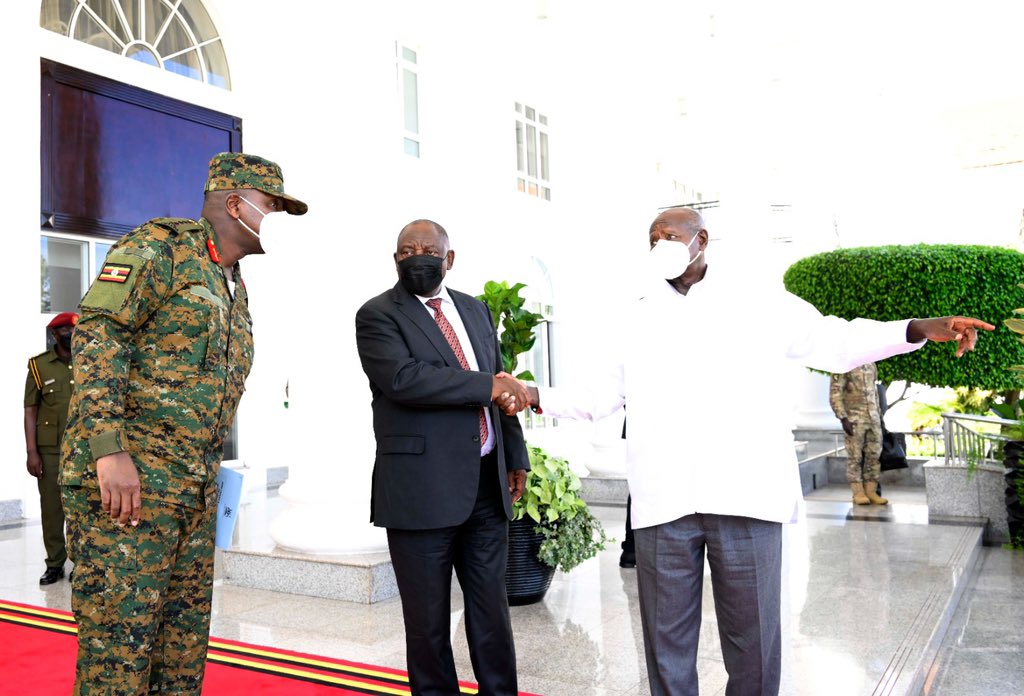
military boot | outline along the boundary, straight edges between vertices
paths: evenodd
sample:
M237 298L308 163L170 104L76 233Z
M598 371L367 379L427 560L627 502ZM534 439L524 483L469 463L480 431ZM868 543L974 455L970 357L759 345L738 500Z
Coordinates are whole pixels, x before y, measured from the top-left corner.
M867 505L871 502L865 493L864 484L860 482L851 482L850 486L853 493L853 503L857 505Z
M871 504L880 505L887 505L889 500L876 494L877 486L877 481L864 481L864 492Z

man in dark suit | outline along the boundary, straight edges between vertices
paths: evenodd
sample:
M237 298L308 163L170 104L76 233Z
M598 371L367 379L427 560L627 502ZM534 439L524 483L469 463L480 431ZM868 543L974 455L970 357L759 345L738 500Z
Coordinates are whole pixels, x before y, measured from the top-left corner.
M459 689L450 640L451 575L454 567L464 594L466 630L472 664L481 696L517 695L515 653L504 580L507 558L507 529L512 503L521 496L529 464L520 422L492 404L500 396L523 404L528 397L523 386L502 372L497 336L488 308L473 297L447 288L442 281L455 260L444 228L429 220L417 220L400 232L394 257L400 281L391 289L366 302L356 314L357 347L364 372L369 376L377 448L371 498L371 522L387 529L388 542L403 607L410 683L414 696L457 696Z

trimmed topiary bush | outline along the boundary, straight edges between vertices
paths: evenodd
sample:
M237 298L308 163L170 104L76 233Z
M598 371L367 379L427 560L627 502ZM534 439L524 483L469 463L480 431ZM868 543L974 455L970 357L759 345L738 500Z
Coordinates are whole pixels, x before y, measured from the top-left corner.
M1024 364L1024 348L1017 335L1002 326L1003 319L1012 316L1015 309L1024 306L1024 291L1019 285L1024 278L1024 254L1012 249L972 245L922 245L845 248L800 259L785 272L785 288L814 305L820 312L848 319L859 317L882 320L959 315L973 316L998 326L995 332L983 332L977 350L957 360L951 344L930 344L911 354L893 357L878 363L879 380L886 383L901 380L937 387L972 387L1001 391L1020 390L1023 378L1010 370L1010 366Z

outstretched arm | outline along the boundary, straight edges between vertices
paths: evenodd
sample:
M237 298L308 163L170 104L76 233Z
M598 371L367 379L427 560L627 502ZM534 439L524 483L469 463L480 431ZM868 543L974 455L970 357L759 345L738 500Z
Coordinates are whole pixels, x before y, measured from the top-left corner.
M977 329L992 331L995 327L988 323L974 318L958 316L948 316L939 318L917 319L913 320L908 324L906 332L908 342L916 343L926 339L937 342L957 341L956 357L960 357L966 352L973 351L978 338Z

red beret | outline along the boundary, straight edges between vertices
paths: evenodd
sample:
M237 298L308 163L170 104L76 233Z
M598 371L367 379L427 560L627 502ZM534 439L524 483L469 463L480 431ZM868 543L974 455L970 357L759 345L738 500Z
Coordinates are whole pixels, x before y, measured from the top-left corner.
M62 312L57 315L48 323L47 328L53 329L65 326L74 326L78 323L79 316L77 313L71 312Z

